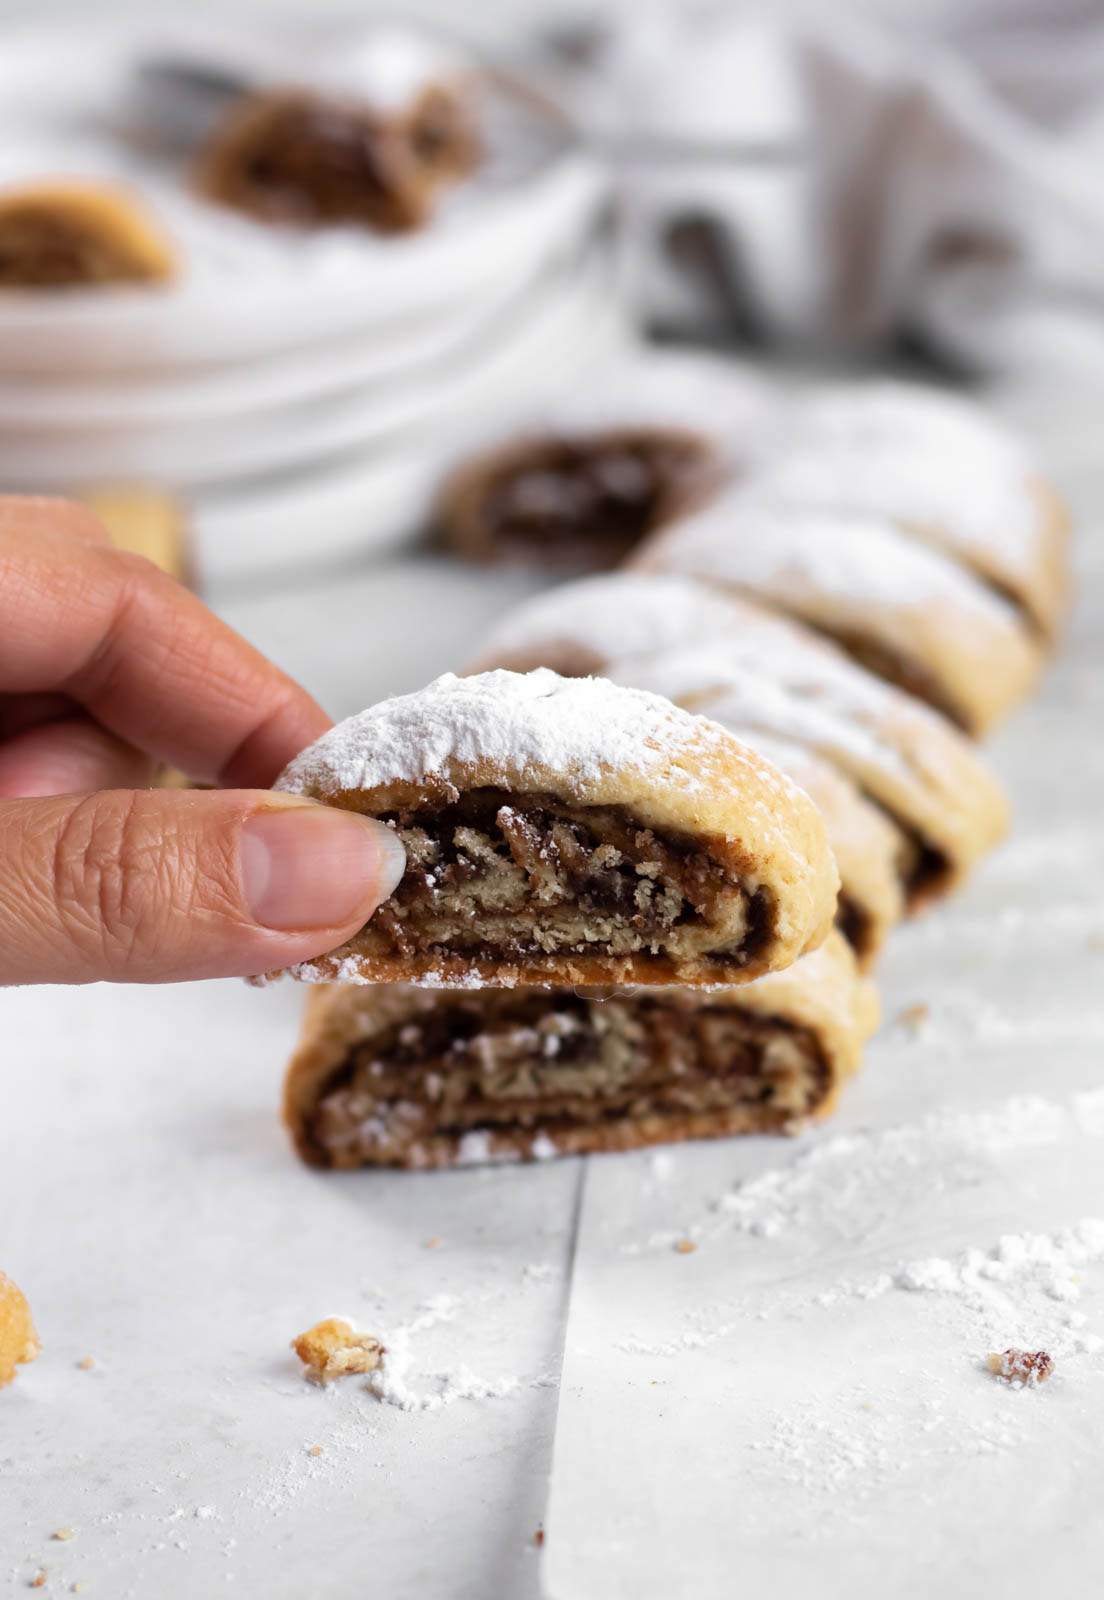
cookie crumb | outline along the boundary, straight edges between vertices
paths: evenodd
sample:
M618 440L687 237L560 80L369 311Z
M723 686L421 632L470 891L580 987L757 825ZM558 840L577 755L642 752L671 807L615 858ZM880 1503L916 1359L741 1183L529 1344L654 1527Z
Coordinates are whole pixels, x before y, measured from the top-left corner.
M323 1452L323 1447L317 1444L309 1448L308 1454L312 1457L319 1457Z
M75 1532L72 1528L64 1527L56 1530L51 1536L54 1540L61 1541L67 1541L72 1540L75 1536Z
M41 1348L26 1299L15 1283L0 1270L0 1388L15 1378L16 1366L33 1362L39 1356Z
M425 1244L425 1248L430 1249L438 1248L441 1244L441 1239L435 1236L428 1239Z
M40 1570L29 1582L28 1586L34 1588L40 1588L44 1586L46 1582L46 1570Z
M536 1546L539 1547L543 1546L545 1539L545 1534L543 1528L538 1528L533 1537L533 1541Z
M75 1364L79 1370L93 1370L96 1366L96 1359L90 1355L83 1358Z
M697 1247L695 1243L688 1238L681 1238L676 1243L674 1247L677 1253L683 1254L687 1254L695 1252Z
M914 1033L918 1032L929 1019L931 1014L931 1006L925 1002L918 1002L901 1009L896 1018L896 1024L900 1027L906 1028Z
M1035 1386L1047 1380L1054 1372L1054 1362L1048 1352L1042 1350L1031 1352L1009 1348L1001 1353L989 1353L986 1363L989 1371L1008 1382L1029 1386Z
M374 1335L355 1332L349 1322L339 1318L328 1318L292 1340L291 1345L306 1369L305 1375L312 1381L323 1384L333 1378L354 1374L365 1374L378 1369L386 1349Z

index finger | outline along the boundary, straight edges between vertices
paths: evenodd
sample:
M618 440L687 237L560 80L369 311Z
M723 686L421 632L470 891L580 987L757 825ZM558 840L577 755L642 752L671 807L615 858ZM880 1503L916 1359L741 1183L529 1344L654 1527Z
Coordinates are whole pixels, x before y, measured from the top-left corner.
M22 520L9 501L0 515L0 693L60 692L75 700L112 733L195 777L235 787L267 787L296 753L330 727L330 719L305 691L214 615L197 598L145 560L74 535L65 519L34 514Z

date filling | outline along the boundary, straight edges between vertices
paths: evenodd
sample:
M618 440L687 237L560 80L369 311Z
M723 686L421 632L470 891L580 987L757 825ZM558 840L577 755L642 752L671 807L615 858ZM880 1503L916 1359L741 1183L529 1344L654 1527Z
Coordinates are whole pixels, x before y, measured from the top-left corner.
M647 535L699 501L718 475L713 451L706 439L672 430L616 430L583 440L551 438L522 446L492 472L471 512L473 521L462 541L475 554L556 561L575 567L605 568L616 565Z
M620 807L572 807L543 794L515 794L489 787L470 791L451 804L383 816L402 838L409 867L396 891L354 940L408 958L448 956L533 963L567 951L656 958L655 976L667 976L671 960L704 958L717 964L717 982L756 955L769 935L769 901L765 890L745 886L697 840L644 827Z
M519 1151L527 1154L534 1130L552 1138L609 1124L745 1110L744 1128L776 1132L816 1110L828 1091L829 1072L813 1033L782 1019L760 1017L730 1006L678 1004L655 994L584 991L486 991L453 999L355 1046L322 1091L308 1131L318 1158L331 1166L447 1164L465 1133L501 1131L520 1135Z

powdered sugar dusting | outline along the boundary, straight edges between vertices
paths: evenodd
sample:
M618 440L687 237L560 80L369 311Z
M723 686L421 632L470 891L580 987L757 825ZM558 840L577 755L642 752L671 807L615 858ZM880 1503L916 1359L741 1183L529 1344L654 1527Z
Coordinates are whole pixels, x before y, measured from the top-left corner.
M292 762L274 786L286 792L329 793L369 789L398 782L422 783L457 764L480 765L484 782L495 782L494 773L515 771L539 785L548 783L550 773L579 788L615 772L640 775L676 763L690 742L736 748L726 734L653 694L614 685L602 678L564 679L544 668L525 674L496 671L465 678L446 673L423 690L380 703L338 724ZM748 755L747 762L768 777L771 770Z
M1017 614L1010 604L944 554L916 541L891 519L878 513L773 503L768 480L764 492L753 485L743 492L729 495L672 528L640 560L645 569L677 572L753 588L788 607L800 602L803 590L816 589L853 613L866 604L912 608L936 605L964 614L962 620L1010 630L1017 626Z
M1031 576L1030 558L1040 530L1036 506L1021 473L1010 471L1007 462L984 452L967 451L961 454L948 447L926 448L919 439L897 442L835 439L790 445L756 480L756 492L767 498L791 504L818 504L899 518L939 543L962 552L987 552L1001 563L1018 569L1026 580Z
M621 572L569 583L540 594L512 610L492 632L489 642L489 655L566 639L603 662L666 649L732 632L736 621L732 607L722 596L687 578L647 573Z
M782 410L770 386L749 368L733 360L698 351L656 349L635 356L588 378L565 399L541 415L541 423L561 434L581 434L611 427L654 426L698 430L714 442L723 454L743 463L760 458L781 436Z
M714 781L708 762L714 753L729 766L744 767L772 799L747 800L758 826L775 833L800 792L790 781L716 723L673 704L661 694L599 678L564 678L543 667L527 674L494 671L463 678L447 673L420 691L379 704L337 725L292 762L274 786L285 791L328 795L404 782L420 784L466 767L479 769L479 782L561 789L585 801L588 788L610 778L653 777L657 782L672 781L690 793Z

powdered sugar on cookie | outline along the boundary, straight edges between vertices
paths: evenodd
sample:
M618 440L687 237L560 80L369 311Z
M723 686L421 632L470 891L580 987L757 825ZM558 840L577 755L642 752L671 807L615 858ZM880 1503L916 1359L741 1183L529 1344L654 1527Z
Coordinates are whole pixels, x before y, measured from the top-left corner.
M498 671L462 678L447 673L422 690L380 703L338 724L291 763L274 786L281 791L335 794L404 782L420 784L454 762L546 775L550 769L579 786L613 772L642 773L677 765L689 742L693 743L699 758L712 744L732 755L734 740L719 727L672 705L659 696L594 678L564 679L545 668L526 674ZM788 800L797 792L792 785L750 752L743 753L747 765ZM687 778L692 787L704 781L704 776Z

